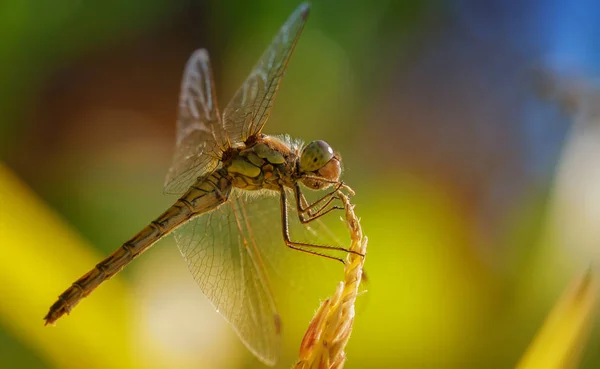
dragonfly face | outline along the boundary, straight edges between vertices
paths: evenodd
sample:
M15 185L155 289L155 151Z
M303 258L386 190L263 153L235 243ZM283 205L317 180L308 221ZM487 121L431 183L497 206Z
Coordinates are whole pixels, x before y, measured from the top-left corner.
M341 174L341 159L325 141L319 140L311 142L303 148L302 152L299 159L299 165L302 183L309 188L317 190L327 188L333 184L338 182Z

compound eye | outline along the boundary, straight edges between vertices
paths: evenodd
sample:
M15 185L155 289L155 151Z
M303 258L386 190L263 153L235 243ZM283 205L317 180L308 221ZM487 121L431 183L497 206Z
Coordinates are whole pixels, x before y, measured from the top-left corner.
M333 149L326 142L321 140L316 140L318 141L313 141L306 145L303 150L300 159L300 166L303 171L308 172L313 172L318 170L325 166L334 156Z

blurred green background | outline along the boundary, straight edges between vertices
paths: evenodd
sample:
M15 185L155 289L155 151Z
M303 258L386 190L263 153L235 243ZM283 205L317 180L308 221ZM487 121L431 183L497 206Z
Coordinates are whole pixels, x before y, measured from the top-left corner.
M598 252L600 208L600 137L594 80L600 68L600 54L590 46L600 35L600 5L592 1L573 2L432 0L424 1L314 1L308 22L288 69L265 133L286 133L305 140L324 139L344 156L344 179L357 193L353 200L369 242L367 267L369 282L359 304L353 335L347 349L347 368L508 368L516 364L571 277L594 265ZM59 293L165 209L174 199L161 194L174 145L176 110L181 75L188 56L201 46L210 52L222 109L298 2L286 1L38 1L7 0L0 3L0 296L0 368L240 368L261 367L197 289L172 239L164 240L86 300L53 328L44 327L42 318ZM323 294L310 299L291 295L282 297L282 309L296 312L286 326L280 368L293 364L302 335ZM598 330L594 330L582 362L583 369L600 367Z

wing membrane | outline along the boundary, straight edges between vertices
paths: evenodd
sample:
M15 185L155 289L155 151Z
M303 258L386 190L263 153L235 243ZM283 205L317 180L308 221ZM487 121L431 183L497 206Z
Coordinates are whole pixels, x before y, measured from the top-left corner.
M175 231L175 238L194 278L204 293L211 301L215 307L232 325L246 346L259 358L266 363L272 365L276 362L279 352L280 332L279 321L269 281L254 239L251 237L252 231L250 223L244 217L242 200L237 190L230 195L230 200L220 207L209 213L198 216Z
M304 26L310 7L306 2L298 7L281 28L244 83L224 110L223 115L224 126L232 142L243 142L249 137L260 132L268 118L278 89L291 55Z
M249 193L235 188L225 204L209 213L198 216L175 231L176 242L196 282L215 307L232 325L246 346L259 358L267 364L273 364L277 360L281 338L278 313L273 295L280 297L294 287L295 292L314 292L324 288L326 294L340 277L342 268L340 264L325 258L307 254L287 248L282 238L279 196L276 192ZM308 242L343 245L322 221L316 220L308 226L299 223L293 204L288 204L290 217L290 232L295 240ZM338 222L343 228L343 222ZM330 220L337 220L332 216Z
M180 194L187 190L197 178L211 172L217 165L221 150L228 142L222 123L217 103L208 52L202 48L193 53L186 65L182 81L179 103L179 114L177 124L176 146L173 161L166 178L164 190L167 193Z
M305 3L299 6L282 27L245 82L236 93L224 111L222 120L219 112L208 53L203 49L197 50L190 58L185 68L181 87L176 147L172 165L167 175L164 188L165 193L180 194L184 192L194 183L197 178L205 175L217 167L222 151L233 143L245 141L249 137L260 132L269 116L277 91L291 55L302 30L309 11L309 5Z

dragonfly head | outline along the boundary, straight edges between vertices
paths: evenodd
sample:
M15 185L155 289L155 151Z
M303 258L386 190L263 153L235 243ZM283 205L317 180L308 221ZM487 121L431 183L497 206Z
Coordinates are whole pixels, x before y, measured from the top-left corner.
M330 186L332 181L338 181L341 174L341 159L325 141L319 140L311 142L303 148L300 157L300 169L301 175L308 176L301 180L306 186L312 189L322 189ZM322 178L324 180L320 180L314 177Z

